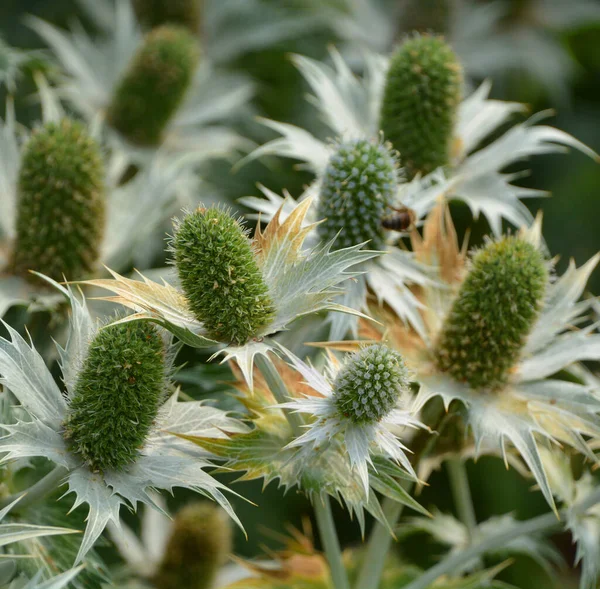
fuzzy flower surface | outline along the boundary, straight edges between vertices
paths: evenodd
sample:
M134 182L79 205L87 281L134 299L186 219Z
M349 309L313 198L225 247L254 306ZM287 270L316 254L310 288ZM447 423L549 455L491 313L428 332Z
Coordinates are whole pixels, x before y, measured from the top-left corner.
M441 397L447 408L454 399L463 403L466 423L472 431L476 456L483 452L499 453L509 464L514 450L534 477L549 504L554 507L551 488L540 456L540 449L556 444L571 446L587 458L594 459L590 446L600 435L598 387L593 381L572 382L558 379L557 373L564 370L578 374L580 361L600 359L600 337L593 326L577 329L594 303L594 299L579 300L599 257L595 257L579 268L572 263L563 275L551 280L550 263L544 260L540 220L517 235L489 243L468 261L464 249L459 248L448 210L439 205L425 221L423 237L413 233L413 247L419 259L436 267L439 273L437 285L420 291L418 295L423 302L423 320L428 329L426 338L407 328L392 314L374 309L374 316L384 323L386 341L403 355L421 387L415 402L418 409L433 397ZM382 330L365 324L364 336L375 339L382 338Z
M374 344L352 354L342 365L332 354L324 375L288 352L291 364L304 377L306 384L318 393L281 405L314 418L305 433L290 443L289 447L300 447L303 453L323 450L336 437L342 437L351 466L359 476L368 495L369 485L369 465L373 465L371 452L377 453L391 459L399 464L411 475L417 478L407 456L408 449L398 437L403 429L424 427L410 410L410 381L408 371L400 354L382 344Z
M323 310L354 312L349 308L333 300L340 292L338 285L357 273L351 268L373 257L376 253L356 247L332 250L333 241L308 250L302 248L305 238L313 229L312 225L302 226L311 201L305 199L283 222L279 211L263 231L258 229L253 239L249 238L242 224L218 207L208 209L200 208L177 223L172 248L180 286L156 283L142 276L142 280L128 279L113 272L113 279L90 280L86 283L112 291L116 296L106 299L121 304L136 312L123 320L150 320L159 323L187 344L197 348L219 347L226 360L235 358L248 382L252 385L255 355L265 355L275 347L267 336L286 329L296 318Z
M0 339L0 367L4 384L15 396L29 415L29 419L1 425L6 433L0 440L0 448L6 461L23 458L44 457L64 468L67 493L75 493L74 508L85 503L89 508L87 525L76 560L80 563L110 521L118 526L120 506L125 505L134 510L139 502L158 508L149 490L183 487L211 496L239 523L230 505L220 489L225 488L202 469L211 465L195 447L172 435L176 433L223 435L224 431L247 431L245 426L222 411L205 406L200 402L178 403L178 392L169 391L168 380L172 353L158 327L132 329L133 325L114 323L99 329L93 322L85 305L70 291L54 283L70 301L72 310L69 337L65 348L58 348L66 396L59 388L38 352L7 324L10 340Z

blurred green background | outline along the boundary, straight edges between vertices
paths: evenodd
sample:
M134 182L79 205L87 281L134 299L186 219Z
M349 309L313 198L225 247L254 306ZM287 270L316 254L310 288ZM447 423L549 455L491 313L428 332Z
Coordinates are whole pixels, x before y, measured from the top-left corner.
M527 201L532 211L544 208L544 231L551 253L561 255L557 268L562 271L571 257L580 265L600 249L599 227L600 223L600 166L578 153L539 157L531 164L532 174L521 183L552 192L552 198ZM578 68L568 88L569 101L559 104L528 79L516 73L494 90L496 98L529 102L532 112L555 108L557 112L548 123L572 134L600 153L600 23L591 24L560 34L558 40L576 62ZM325 26L300 38L263 51L243 56L229 66L245 71L259 82L255 106L260 115L279 120L316 125L314 112L304 99L307 88L287 58L287 53L296 52L326 59L328 44L339 42ZM264 545L277 548L278 544L266 531L283 531L286 523L300 527L302 518L310 515L310 508L306 500L294 491L284 497L272 484L263 494L260 482L239 484L236 490L258 504L259 509L234 498L234 507L239 510L249 535L248 541L238 534L236 548L239 555L256 555ZM514 472L507 472L498 460L487 458L469 466L476 511L480 519L511 511L518 517L531 517L548 509L540 495L529 491L529 483ZM40 39L22 22L25 14L32 14L61 26L83 17L75 0L0 0L0 35L10 45L26 48L41 48ZM267 167L261 163L251 164L233 176L225 163L217 163L208 171L213 181L223 187L232 200L250 194L257 194L256 181L276 190L287 188L296 195L310 178L294 171L292 162L280 159ZM501 577L526 589L546 589L550 587L569 587L574 581L566 577L551 579L534 563L522 561ZM448 488L444 473L435 473L420 499L426 507L435 504L442 510L452 510L451 500L443 490ZM16 104L20 123L33 122L38 115L32 81L23 80ZM402 546L404 553L423 566L429 566L442 551L413 540ZM335 509L342 541L346 545L360 540L358 525L349 521L342 509ZM198 397L212 393L205 387L207 372L188 372L184 387ZM570 562L574 552L567 535L555 538ZM463 232L470 223L467 210L456 209L456 217ZM256 124L246 130L259 143L269 137ZM225 381L229 378L225 368L210 368L210 375ZM596 272L589 285L593 292L600 293L600 272ZM481 220L473 231L473 242L487 229ZM506 0L517 15L522 3ZM177 502L187 499L184 493L176 495Z

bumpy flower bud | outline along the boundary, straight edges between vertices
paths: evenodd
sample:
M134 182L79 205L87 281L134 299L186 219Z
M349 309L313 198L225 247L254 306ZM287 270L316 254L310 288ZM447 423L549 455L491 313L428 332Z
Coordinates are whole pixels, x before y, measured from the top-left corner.
M104 184L104 167L99 147L89 135L83 125L67 118L57 123L49 123L34 132L24 149L18 181L18 193L16 231L16 238L12 252L12 272L31 278L30 270L37 270L56 280L79 280L92 271L97 260L104 227L105 205Z
M211 589L217 572L225 562L227 555L232 551L232 536L230 524L224 512L214 504L204 502L188 505L178 512L174 520L173 529L157 574L152 583L159 589Z
M491 243L475 255L472 261L472 267L461 288L443 327L436 350L437 363L440 369L449 373L457 380L465 382L475 389L497 389L507 381L509 371L517 362L526 338L533 326L543 302L548 278L548 270L542 254L532 244L514 236L509 236L498 242Z
M163 26L149 33L117 88L107 111L107 116L112 126L133 143L143 145L155 145L160 144L164 130L180 104L192 81L199 56L198 46L193 36L184 28L172 26Z
M152 324L140 321L109 325L100 330L90 345L89 354L78 377L65 424L65 435L73 453L81 456L93 471L119 470L134 462L146 439L163 397L165 378L165 363L164 344L158 329Z
M200 208L188 215L178 224L172 245L174 260L182 286L190 307L197 319L203 322L210 336L217 340L242 345L255 335L260 328L268 324L274 312L274 307L254 254L251 243L243 226L226 211L214 207L209 209Z
M461 100L463 79L461 67L455 54L441 37L425 35L412 37L401 45L392 56L387 76L382 105L380 125L386 137L400 153L403 166L411 180L418 172L425 174L449 163L451 146L457 110Z
M172 24L188 28L192 33L197 33L199 29L201 13L201 8L202 0L134 0L133 4L137 16L140 21L150 28L168 24Z
M385 237L381 222L392 204L397 182L396 164L387 146L362 139L341 143L337 148L335 154L331 156L322 181L317 214L319 219L326 219L317 228L322 241L330 241L340 232L334 247L343 248L369 241L368 247L378 249L384 245Z
M395 406L400 395L408 390L410 382L408 372L401 355L382 344L374 344L352 355L339 372L333 386L335 404L342 415L357 424L366 424L379 421L387 415Z

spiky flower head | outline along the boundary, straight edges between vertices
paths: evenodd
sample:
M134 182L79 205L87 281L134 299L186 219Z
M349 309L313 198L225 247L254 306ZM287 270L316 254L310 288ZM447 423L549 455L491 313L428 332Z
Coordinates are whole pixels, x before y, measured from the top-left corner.
M174 519L173 526L159 570L153 580L153 584L159 589L210 589L213 585L218 569L225 563L227 556L232 551L232 534L229 522L223 510L208 502L198 502L189 505L180 510Z
M167 24L172 24L188 28L193 33L197 33L199 29L201 13L202 0L134 0L133 4L135 12L139 20L147 26L151 28Z
M64 425L66 438L74 454L81 456L93 471L120 470L136 460L149 432L162 401L165 381L165 358L163 340L155 324L140 322L113 323L98 332L91 344L88 355L79 374Z
M386 137L400 153L403 167L411 179L418 173L426 174L449 163L453 136L458 107L462 97L463 76L461 67L456 55L442 37L430 35L415 35L404 42L391 57L384 93L380 116L380 126Z
M399 396L409 390L409 379L408 372L401 355L382 344L378 343L362 349L351 356L339 372L333 385L333 397L340 414L357 424L363 424L377 422L386 416L396 406Z
M106 114L112 126L133 143L141 145L156 145L160 143L165 129L184 97L192 81L199 56L199 50L195 39L185 28L168 25L154 29L147 35L142 45L116 89Z
M511 368L517 363L526 338L535 323L544 300L548 278L548 269L542 253L532 243L516 236L508 236L497 242L491 242L473 257L472 266L444 323L435 352L439 369L447 372L457 380L468 383L474 389L497 389L506 382Z
M241 222L232 217L228 211L213 207L208 209L200 208L185 217L177 226L172 245L175 262L183 290L189 301L190 308L198 320L202 320L210 336L217 340L233 342L240 345L246 342L273 318L274 308L268 289L257 263L251 242Z
M62 280L63 276L71 280L81 279L92 271L99 254L105 219L104 167L100 149L81 123L66 118L58 122L50 122L35 131L24 148L18 181L18 194L16 228L16 237L12 253L12 269L15 274L31 277L29 270L40 270L55 280Z
M340 143L329 161L322 180L317 213L318 219L325 219L318 227L319 237L327 243L338 236L334 244L336 248L348 247L368 241L370 248L379 249L384 245L385 234L380 222L393 203L397 181L396 162L387 145L363 139L359 139Z

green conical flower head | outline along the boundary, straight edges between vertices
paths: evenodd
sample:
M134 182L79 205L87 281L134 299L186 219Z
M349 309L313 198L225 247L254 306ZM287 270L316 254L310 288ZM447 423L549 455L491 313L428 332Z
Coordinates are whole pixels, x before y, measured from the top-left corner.
M190 504L178 512L175 518L173 528L161 563L153 582L157 589L212 589L218 569L225 563L227 556L232 550L232 536L230 524L223 510L208 502Z
M319 219L325 219L318 227L319 235L323 241L330 241L340 232L334 244L336 248L343 248L369 241L369 248L379 249L384 245L385 235L381 222L392 204L398 180L395 161L387 146L362 139L340 143L329 161L322 181L317 213Z
M83 278L93 270L99 255L105 220L104 168L100 150L96 142L91 138L82 124L68 118L56 123L49 123L34 132L24 148L18 180L18 194L15 242L12 251L12 272L31 278L30 270L37 270L58 281L63 279L76 280Z
M73 453L80 456L93 471L119 470L135 462L148 434L162 401L166 378L164 342L156 326L147 322L136 321L108 325L99 331L91 343L89 352L76 382L75 389L64 426L66 438Z
M417 35L404 42L391 57L381 109L380 126L386 138L400 154L403 166L410 180L418 173L426 174L449 163L457 111L461 100L463 80L461 67L455 54L442 37L427 35Z
M185 27L193 33L198 33L200 24L202 0L134 0L134 8L137 16L140 21L150 28L158 27L162 25L169 24Z
M257 263L251 242L243 226L226 211L215 207L207 209L200 208L188 215L178 224L172 244L174 258L181 284L191 309L198 320L203 322L210 336L219 341L242 345L257 334L260 328L268 324L274 314L274 307L265 282Z
M198 46L193 36L184 28L173 26L164 26L151 31L146 37L142 45L116 89L106 115L112 126L133 143L141 145L156 145L160 143L165 129L181 103L192 82L199 56Z
M359 351L351 356L340 370L333 385L335 404L340 413L346 418L357 424L367 424L379 421L387 415L396 405L399 396L409 390L410 381L408 371L400 354L382 344L374 344Z
M497 389L506 383L510 369L516 365L527 336L533 327L543 302L548 281L548 270L543 256L534 245L516 236L508 236L497 242L490 243L473 257L471 268L460 290L443 327L437 346L436 355L439 368L449 373L457 380L468 383L473 389Z

